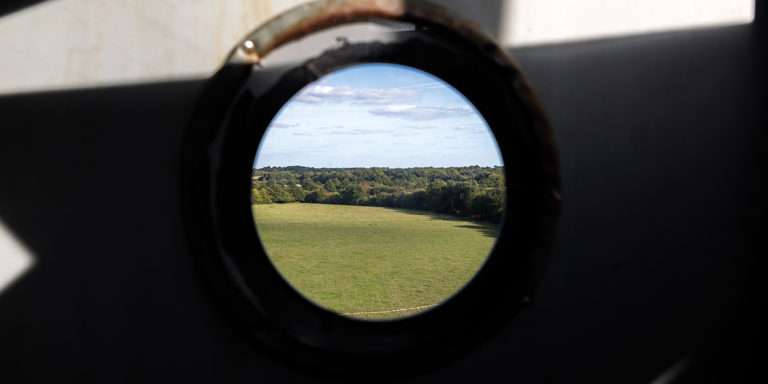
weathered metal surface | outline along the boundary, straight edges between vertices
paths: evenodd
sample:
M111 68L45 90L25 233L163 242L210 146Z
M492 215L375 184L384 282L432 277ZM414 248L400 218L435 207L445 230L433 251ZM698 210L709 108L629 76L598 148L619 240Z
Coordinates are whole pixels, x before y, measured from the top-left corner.
M367 21L373 19L384 19L420 23L425 25L440 26L451 29L480 44L495 46L490 38L484 35L476 25L452 16L443 8L422 0L317 0L294 8L270 20L249 34L230 54L228 62L244 62L256 64L272 51L283 44L321 30L348 23Z

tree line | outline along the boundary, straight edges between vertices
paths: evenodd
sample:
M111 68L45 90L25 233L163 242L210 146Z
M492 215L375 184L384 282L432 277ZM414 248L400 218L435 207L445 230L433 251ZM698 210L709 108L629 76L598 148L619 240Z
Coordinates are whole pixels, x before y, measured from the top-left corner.
M482 167L476 166L435 168L431 167L415 168L318 168L292 166L288 167L267 167L252 170L252 204L259 204L296 202L376 206L422 210L455 215L499 223L502 215L504 202L504 179L502 167Z

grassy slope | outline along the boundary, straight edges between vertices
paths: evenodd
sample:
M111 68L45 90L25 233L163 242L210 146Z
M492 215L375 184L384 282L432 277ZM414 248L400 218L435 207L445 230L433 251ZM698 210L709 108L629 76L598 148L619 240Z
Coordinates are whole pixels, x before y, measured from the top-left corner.
M296 203L288 204L254 205L253 210L260 235L272 260L287 280L306 296L320 305L342 313L386 310L436 304L447 298L463 286L478 270L490 250L495 239L494 228L467 221L415 211L396 210L387 208ZM352 315L367 318L396 318L420 311L407 311L382 314Z

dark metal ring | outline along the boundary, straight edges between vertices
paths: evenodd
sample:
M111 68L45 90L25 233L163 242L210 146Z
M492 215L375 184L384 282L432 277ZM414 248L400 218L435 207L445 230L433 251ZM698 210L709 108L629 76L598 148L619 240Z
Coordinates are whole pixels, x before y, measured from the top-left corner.
M505 52L473 26L424 1L386 0L323 0L301 6L275 18L253 32L234 49L220 71L209 81L186 136L183 163L183 208L190 244L216 301L246 341L301 367L336 375L372 374L382 377L429 370L454 359L500 330L530 301L546 260L560 207L558 161L549 123L523 76ZM268 124L286 101L307 84L338 68L364 62L384 62L411 66L429 72L450 84L466 96L487 121L497 139L504 162L507 197L502 232L484 266L464 288L445 303L420 315L396 321L370 322L340 317L304 299L283 279L270 262L258 238L250 211L250 176L255 152ZM345 45L275 74L269 86L253 85L268 76L268 68L257 68L265 56L287 42L319 30L347 23L381 18L412 23L420 28L400 41Z

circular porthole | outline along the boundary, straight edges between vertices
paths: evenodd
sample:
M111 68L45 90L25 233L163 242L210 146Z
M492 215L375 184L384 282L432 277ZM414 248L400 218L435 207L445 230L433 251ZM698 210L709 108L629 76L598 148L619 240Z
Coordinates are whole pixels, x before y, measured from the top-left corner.
M306 4L273 19L245 38L206 87L191 125L184 150L184 210L190 242L217 303L247 341L300 366L340 375L376 372L391 376L430 369L457 357L507 324L530 300L546 258L559 208L559 183L556 153L547 121L520 72L501 49L471 27L424 1L326 1Z
M497 144L487 124L473 105L449 84L421 70L392 64L368 63L341 68L305 86L280 109L263 136L255 161L251 187L254 219L264 249L279 272L299 293L319 306L340 315L363 320L396 320L425 312L441 304L468 283L489 255L499 233L504 204L504 171Z

